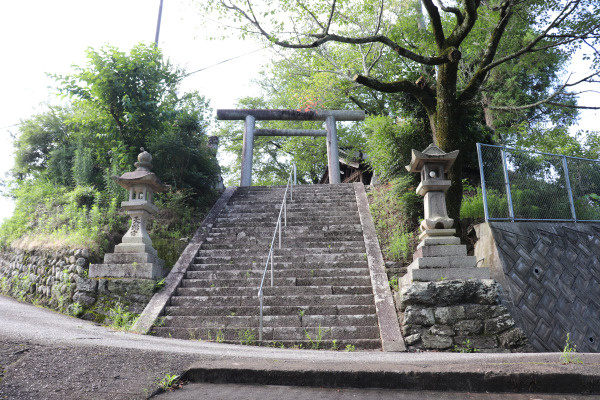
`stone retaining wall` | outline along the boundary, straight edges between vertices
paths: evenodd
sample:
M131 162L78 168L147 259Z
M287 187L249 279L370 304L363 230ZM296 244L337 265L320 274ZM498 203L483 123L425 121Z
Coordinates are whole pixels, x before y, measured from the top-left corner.
M492 278L503 286L502 300L515 319L517 326L521 327L536 351L563 351L568 333L571 342L577 346L577 352L600 352L600 225L595 223L503 222L491 222L477 225L475 229L478 239L475 249L477 259L490 268Z
M470 352L500 352L525 351L529 349L526 338L521 329L514 326L515 322L506 308L499 303L499 286L494 280L447 280L436 282L414 282L410 285L402 288L396 295L396 303L399 310L399 317L405 342L409 350L432 350Z
M28 251L16 250L0 252L0 293L22 300L47 307L85 319L105 322L119 318L132 318L141 312L152 296L155 290L156 282L149 280L113 279L88 279L90 255L86 248L77 250L45 251Z

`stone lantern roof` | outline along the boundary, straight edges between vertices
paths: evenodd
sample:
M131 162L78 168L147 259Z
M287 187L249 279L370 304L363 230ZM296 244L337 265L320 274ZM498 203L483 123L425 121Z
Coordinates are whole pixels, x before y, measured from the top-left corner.
M164 192L169 190L170 186L163 183L151 170L152 166L151 162L152 157L143 147L139 150L143 151L138 156L138 161L134 164L137 169L132 172L125 172L121 177L113 176L112 179L122 187L128 190L135 185L145 185L151 188L155 192Z
M410 164L405 167L408 171L416 173L421 172L425 163L427 162L444 163L444 172L448 172L448 171L455 161L459 153L459 149L448 153L446 153L437 146L431 143L423 152L413 149L412 150L412 155Z

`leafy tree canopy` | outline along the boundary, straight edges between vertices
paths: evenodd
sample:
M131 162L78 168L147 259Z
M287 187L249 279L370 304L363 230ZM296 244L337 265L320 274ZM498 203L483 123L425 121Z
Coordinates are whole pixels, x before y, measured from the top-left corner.
M359 101L350 100L361 107L375 105L394 113L393 104L385 94L402 93L414 98L427 117L434 142L448 152L473 143L472 115L477 113L499 139L505 132L501 128L520 124L523 120L542 119L557 122L568 122L576 117L576 113L566 111L578 109L574 96L578 83L596 83L600 67L600 54L597 50L600 38L599 1L535 0L452 0L333 1L304 1L272 0L260 1L215 0L203 3L205 11L218 14L239 29L242 37L260 37L279 48L293 50L312 60L320 58L321 71L333 72L345 84L340 86ZM565 64L576 51L583 47L588 48L591 70L587 76L575 79L562 74ZM457 217L462 191L462 169L466 152L462 153L450 174L454 184L449 192L449 212ZM299 69L318 63L297 63Z
M115 229L118 209L117 204L127 193L110 178L133 168L133 164L142 146L152 154L155 173L179 194L168 194L156 201L173 202L173 208L206 206L213 198L213 188L218 169L214 150L208 148L207 133L211 122L209 102L196 92L179 95L178 86L184 73L164 59L160 50L152 45L138 44L128 54L108 45L100 50L88 49L87 54L88 63L83 67L74 66L74 73L62 76L54 75L58 92L71 100L63 106L48 106L47 110L22 122L15 143L16 152L11 192L16 201L15 215L0 230L0 244L7 244L30 230L42 234L81 230L97 236L105 229ZM31 192L39 193L41 197L25 195ZM182 210L181 215L192 214Z

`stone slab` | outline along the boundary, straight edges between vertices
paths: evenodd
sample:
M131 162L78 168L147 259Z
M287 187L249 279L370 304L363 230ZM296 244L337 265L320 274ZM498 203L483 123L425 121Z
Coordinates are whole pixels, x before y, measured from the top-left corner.
M157 256L157 252L150 244L142 243L128 243L124 242L120 244L115 246L114 253L148 253Z
M144 279L149 279L158 280L165 276L168 271L165 269L164 264L154 263L139 263L135 264L91 264L89 270L89 276L92 278L121 278Z
M394 305L393 299L385 270L385 265L376 234L375 227L371 216L364 186L362 183L353 183L364 239L367 257L373 290L382 346L384 352L393 352L406 351L406 347L401 333L399 323Z
M414 258L427 257L455 257L453 256L462 257L467 256L467 252L466 245L430 245L428 246L423 246L417 249L417 250L414 254Z
M122 264L145 263L164 263L157 255L149 253L140 253L136 252L132 253L118 252L120 253L109 253L105 254L104 259L104 264Z
M475 256L466 256L454 257L446 256L444 257L423 257L415 259L407 268L420 269L452 268L477 268L477 260Z
M473 279L490 279L490 272L489 268L439 268L437 269L409 269L401 280L401 286L409 285L414 281L419 281L430 282L443 280L460 279L470 280Z
M425 246L442 245L460 245L460 238L453 236L439 236L437 237L427 237L422 240L417 247L418 248Z
M425 238L431 237L450 236L450 237L455 235L457 230L453 229L428 229L423 231L422 231L420 235L419 234L419 239L422 240Z

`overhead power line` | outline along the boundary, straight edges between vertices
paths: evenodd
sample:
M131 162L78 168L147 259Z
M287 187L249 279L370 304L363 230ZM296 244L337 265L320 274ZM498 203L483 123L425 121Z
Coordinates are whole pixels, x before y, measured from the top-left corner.
M264 50L268 47L264 47L264 48L255 49L255 50L236 56L219 62L200 69L198 70L193 71L185 75L184 78L196 73L197 73L224 63L240 58L259 51Z

